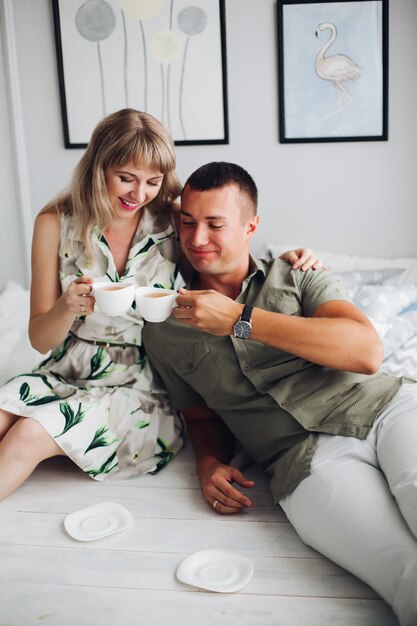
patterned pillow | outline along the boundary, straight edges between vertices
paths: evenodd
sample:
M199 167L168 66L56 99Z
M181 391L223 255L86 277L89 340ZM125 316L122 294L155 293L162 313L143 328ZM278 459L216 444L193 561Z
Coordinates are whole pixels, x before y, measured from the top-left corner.
M401 311L401 315L411 312L417 311L417 302L413 302L415 303L410 304L407 308Z
M371 319L382 341L384 349L384 361L401 347L407 344L410 339L417 334L417 317L413 318L412 316L405 315L403 316L398 316L388 321L384 321Z
M338 272L334 274L343 282L345 287L349 288L359 284L366 285L382 284L390 278L398 275L404 272L405 268L380 268L382 269L371 270L358 270Z
M401 346L384 361L381 369L385 372L396 376L405 375L417 380L417 333L409 339L406 344Z
M374 285L358 286L348 289L348 292L353 301L368 317L380 320L386 320L394 317L417 301L417 284L411 284L402 286L382 285Z

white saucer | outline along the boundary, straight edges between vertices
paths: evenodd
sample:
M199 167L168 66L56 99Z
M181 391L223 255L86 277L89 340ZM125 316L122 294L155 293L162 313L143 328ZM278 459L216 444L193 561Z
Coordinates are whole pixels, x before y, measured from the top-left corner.
M75 539L82 541L92 541L118 532L131 526L133 522L133 518L130 512L124 506L110 502L103 502L73 512L67 515L64 521L64 526L68 534Z
M238 591L248 584L253 575L254 567L252 561L246 557L236 554L224 551L216 550L204 550L193 554L186 558L179 566L176 573L177 579L184 583L211 591L228 593Z

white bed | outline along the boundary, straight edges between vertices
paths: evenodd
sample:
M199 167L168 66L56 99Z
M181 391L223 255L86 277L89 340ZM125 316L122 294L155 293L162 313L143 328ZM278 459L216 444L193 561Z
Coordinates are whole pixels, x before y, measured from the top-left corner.
M187 444L176 459L157 475L96 483L65 459L53 459L42 464L21 488L0 504L0 626L30 626L43 623L53 626L127 626L133 623L156 626L255 626L396 626L397 622L390 609L370 588L302 543L280 510L273 507L266 480L253 465L244 470L257 484L251 492L254 508L236 516L218 516L203 501L195 474L192 448ZM410 310L417 301L417 259L363 259L318 251L328 266L335 271L363 270L355 276L344 274L344 280L354 286L353 296L372 311L375 324L382 336L386 350L385 370L417 377L417 311ZM177 566L189 553L208 548L228 550L250 557L255 565L254 579L238 594L215 594L182 584L174 578ZM0 381L30 368L44 357L31 348L27 338L29 292L11 281L0 291ZM133 513L134 525L126 531L94 542L77 542L66 535L62 522L69 512L103 501L112 501L126 506ZM389 277L381 271L372 276L364 271L394 268L405 268L405 272ZM269 246L273 254L292 246ZM363 279L381 282L373 285L366 285Z

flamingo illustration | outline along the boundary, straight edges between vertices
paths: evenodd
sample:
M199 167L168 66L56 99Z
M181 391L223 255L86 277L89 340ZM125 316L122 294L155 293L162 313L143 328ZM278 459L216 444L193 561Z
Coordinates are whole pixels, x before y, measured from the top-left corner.
M335 41L337 34L336 26L330 22L320 23L315 33L317 38L319 33L327 29L331 30L331 37L323 47L318 54L315 61L315 70L319 78L332 82L335 88L337 97L337 103L333 114L344 108L353 98L343 83L348 80L352 80L357 78L361 75L361 70L355 62L347 56L342 54L336 54L331 56L325 57L327 51Z

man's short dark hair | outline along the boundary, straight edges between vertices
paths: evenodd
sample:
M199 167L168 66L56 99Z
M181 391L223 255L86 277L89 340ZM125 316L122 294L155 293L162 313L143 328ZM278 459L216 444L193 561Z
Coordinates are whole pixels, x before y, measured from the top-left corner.
M219 188L230 185L235 185L242 192L246 193L254 207L254 213L256 213L258 194L257 187L253 179L247 171L237 164L226 162L212 162L202 166L192 173L187 180L184 186L196 191L206 191Z

